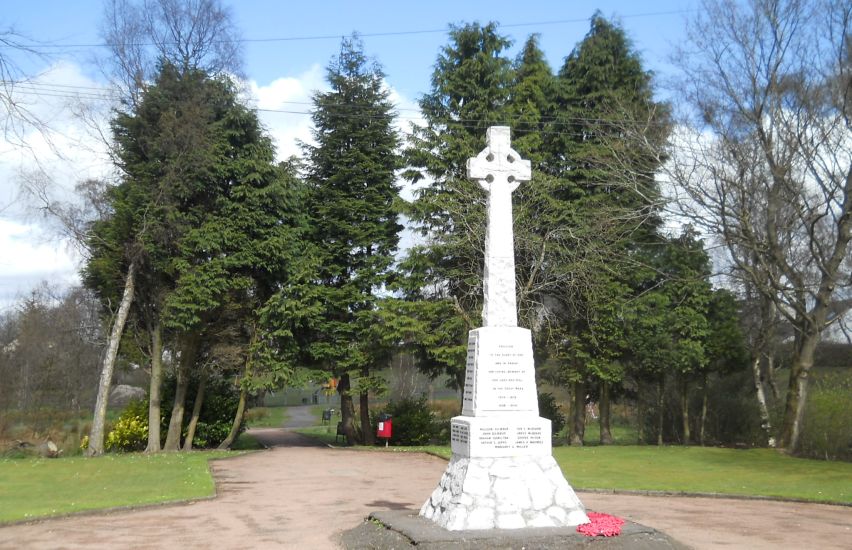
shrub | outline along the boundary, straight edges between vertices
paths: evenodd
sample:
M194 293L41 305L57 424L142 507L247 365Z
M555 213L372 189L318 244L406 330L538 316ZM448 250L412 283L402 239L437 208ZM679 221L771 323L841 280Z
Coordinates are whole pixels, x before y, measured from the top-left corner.
M204 400L201 410L193 442L193 448L210 448L218 446L228 435L237 409L239 398L239 389L229 380L218 374L211 374L207 381ZM164 443L168 430L175 388L175 375L171 372L165 378L163 386L161 436ZM198 381L194 372L190 379L185 405L185 411L181 433L185 436L190 421L198 386ZM242 432L245 428L245 419L238 432Z
M267 419L270 415L268 408L262 407L258 407L254 408L246 409L244 419L247 424L251 425L255 423L260 423L260 421Z
M434 435L433 416L425 396L418 398L407 398L397 401L391 401L385 408L384 412L391 415L393 424L391 440L391 444L403 446L411 446L424 445L430 443Z
M432 422L432 443L439 445L449 445L451 441L451 419L447 418L440 418Z
M448 419L461 414L461 402L456 398L435 400L431 403L431 409L436 417L442 419Z
M552 431L552 435L555 436L563 429L566 423L566 419L559 404L551 393L539 393L538 397L539 411L540 416L551 420Z
M105 447L106 451L116 451L127 452L144 450L147 444L148 434L148 400L138 400L130 403L123 411L106 438Z
M848 406L852 398L852 373L838 373L825 374L813 382L808 396L799 445L798 454L809 457L830 460L852 459L852 407Z
M202 448L210 448L216 446L223 441L228 435L231 428L232 422L217 422L211 423L200 421L196 424L196 429L193 441L193 447Z

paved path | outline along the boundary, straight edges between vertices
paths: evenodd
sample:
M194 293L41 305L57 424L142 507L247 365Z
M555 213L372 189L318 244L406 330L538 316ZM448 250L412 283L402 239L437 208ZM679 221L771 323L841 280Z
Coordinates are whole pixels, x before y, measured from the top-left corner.
M441 459L423 454L362 452L324 448L286 429L261 430L260 437L268 444L281 445L266 451L214 462L212 466L218 489L217 498L198 502L97 515L87 515L0 528L0 549L154 548L288 548L311 549L336 548L341 531L357 526L370 511L385 509L417 509L434 488L447 463ZM852 508L730 499L685 498L579 494L587 508L619 515L658 529L687 544L699 549L744 548L754 549L789 548L849 549L852 543Z
M317 422L316 417L312 414L313 405L303 405L299 406L286 407L287 417L285 421L285 426L288 428L297 428L314 426Z

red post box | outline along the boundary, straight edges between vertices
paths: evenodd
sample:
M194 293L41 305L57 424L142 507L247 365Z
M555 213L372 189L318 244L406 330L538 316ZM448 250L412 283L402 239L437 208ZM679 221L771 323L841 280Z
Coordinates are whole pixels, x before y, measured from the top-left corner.
M386 447L388 442L392 435L392 416L385 414L381 414L378 419L377 430L377 437L385 439Z

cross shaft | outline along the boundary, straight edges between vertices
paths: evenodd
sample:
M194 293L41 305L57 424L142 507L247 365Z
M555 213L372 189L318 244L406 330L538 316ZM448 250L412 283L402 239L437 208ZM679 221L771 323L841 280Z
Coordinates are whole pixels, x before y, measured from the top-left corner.
M529 181L531 177L530 161L521 159L519 154L510 147L510 127L496 126L487 129L487 146L482 152L467 161L467 176L479 182L488 195L488 207L484 278L483 326L517 326L517 307L516 303L513 228L511 194L522 181Z

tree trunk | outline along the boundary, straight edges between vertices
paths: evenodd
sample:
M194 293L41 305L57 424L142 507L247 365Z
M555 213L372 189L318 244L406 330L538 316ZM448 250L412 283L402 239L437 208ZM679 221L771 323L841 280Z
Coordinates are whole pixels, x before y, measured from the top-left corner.
M107 348L103 361L89 442L86 452L87 456L95 456L103 454L104 449L105 423L106 412L113 373L122 333L129 313L129 309L134 297L136 269L135 262L131 262L128 268L122 299L116 316L113 323Z
M227 437L217 448L221 450L229 449L237 437L239 429L243 421L247 396L247 391L245 387L241 387L238 405L237 409L231 429Z
M146 453L157 453L161 451L160 423L161 419L161 395L163 371L162 358L162 331L158 320L150 330L151 342L151 377L149 391L149 432Z
M574 397L572 411L572 421L571 434L569 444L577 446L583 446L584 441L585 421L585 384L581 381L573 383L573 391Z
M566 415L566 426L565 443L569 445L571 444L573 428L574 402L574 386L572 382L566 387L568 407Z
M194 365L199 344L197 335L193 334L186 337L179 363L174 401L166 439L163 449L165 451L178 451L180 447L183 417L191 367Z
M367 446L373 446L375 443L375 434L373 433L369 415L369 400L368 391L361 391L359 395L359 402L361 427L363 444ZM364 368L361 372L362 376L369 376L369 368Z
M646 440L645 425L645 409L641 381L637 379L637 392L636 399L637 421L637 444L645 444Z
M776 370L774 364L774 356L768 354L767 359L767 378L769 383L773 398L777 401L780 397L780 392L777 383L775 373L776 375Z
M775 440L772 434L771 420L767 404L763 383L761 379L760 356L753 357L752 366L753 379L755 387L757 400L759 407L759 412L761 419L761 427L765 434L768 445L771 449L775 447Z
M246 382L251 376L253 364L253 355L252 351L257 340L257 330L253 325L251 341L246 358L243 375L243 379L240 385L240 395L237 410L230 430L228 435L219 446L218 449L229 449L237 437L244 418L247 396Z
M341 419L343 430L346 436L347 441L347 445L353 445L357 440L357 435L354 423L355 414L353 401L351 393L351 387L349 373L343 373L338 384L338 393L340 394L341 406Z
M599 418L600 428L600 444L605 445L612 444L614 441L611 432L611 421L610 392L610 383L602 380L601 385L600 412Z
M702 405L700 421L699 436L699 442L701 446L705 446L705 436L706 420L708 408L708 376L705 372L703 376L702 393Z
M183 451L191 451L193 447L193 440L205 396L207 377L206 371L202 371L200 377L197 391L195 399L191 418L188 427L183 447Z
M665 374L660 374L657 385L657 445L662 447L663 443L664 406Z
M780 439L780 447L788 453L794 453L798 445L807 394L807 386L810 369L812 368L815 349L821 335L815 330L811 330L797 338L796 347L791 366L790 378Z
M688 380L684 374L681 383L681 403L682 421L683 445L689 445L691 438L689 416L689 398L688 391L689 389Z

